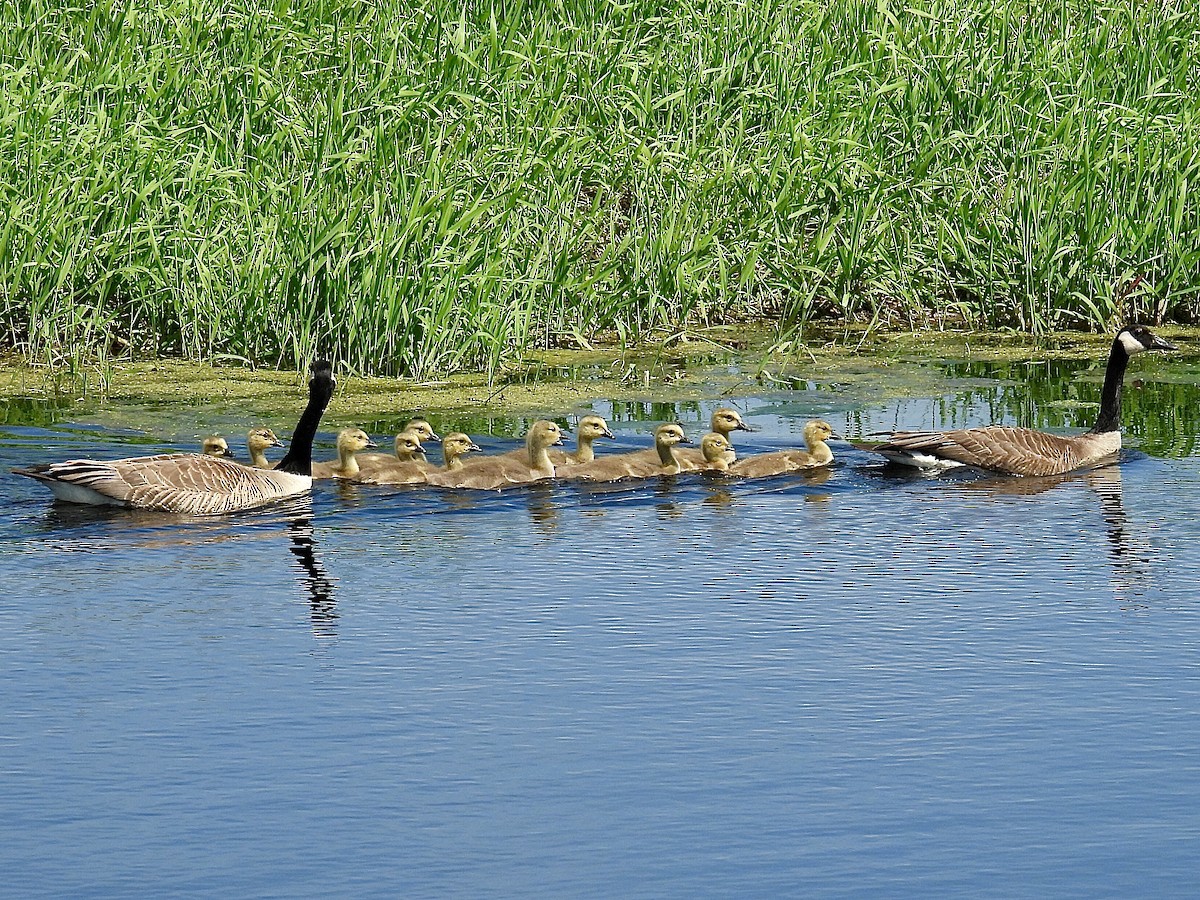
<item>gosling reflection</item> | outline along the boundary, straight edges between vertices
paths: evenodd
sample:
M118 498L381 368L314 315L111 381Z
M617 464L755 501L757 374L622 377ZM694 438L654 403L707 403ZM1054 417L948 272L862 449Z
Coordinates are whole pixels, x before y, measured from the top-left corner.
M554 485L548 481L537 481L529 483L528 490L528 508L533 526L538 532L544 535L552 535L558 531L559 523L559 510L554 500Z
M291 520L288 526L290 538L289 550L295 558L302 574L301 583L307 595L313 634L318 637L335 637L338 614L335 608L336 604L334 585L318 558L311 517L300 517Z

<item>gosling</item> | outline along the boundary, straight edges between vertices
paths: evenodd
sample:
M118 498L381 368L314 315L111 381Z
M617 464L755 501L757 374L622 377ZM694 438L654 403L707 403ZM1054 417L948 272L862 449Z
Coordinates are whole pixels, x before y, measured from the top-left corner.
M770 476L793 472L818 469L830 465L833 460L833 453L825 441L835 436L831 426L823 420L811 420L804 425L803 433L807 450L788 449L760 454L731 463L728 470L730 474L753 478Z
M255 468L270 469L274 466L265 456L266 449L285 446L270 428L261 427L250 430L247 436L247 444L250 460L250 465Z
M339 432L337 439L338 460L329 462L313 462L312 467L312 479L340 478L353 479L359 475L359 465L355 455L359 450L377 446L365 432L357 428L346 428Z
M427 482L441 487L497 490L512 486L555 477L555 467L548 453L550 447L562 445L562 431L557 424L548 420L537 420L531 427L526 438L526 452L523 457L497 456L474 460L458 468L428 475Z
M580 419L577 437L577 446L575 450L568 452L555 450L550 452L550 457L555 466L573 466L591 463L595 460L593 441L599 438L613 439L614 435L611 431L605 419L598 415L586 415Z
M430 482L431 477L443 472L458 472L464 468L462 456L470 452L478 452L482 449L466 434L459 432L447 434L442 440L444 469L438 470L426 461L418 459L405 462L393 460L390 466L382 467L372 473L360 475L360 481L377 484L417 484Z
M562 472L563 477L575 480L598 481L611 481L646 478L658 475L678 475L683 469L674 449L681 443L690 443L680 423L668 423L659 426L655 432L655 447L653 451L642 451L605 457L588 464L575 466Z
M201 451L202 455L220 458L232 458L233 454L224 438L218 435L212 435L204 438L201 444Z

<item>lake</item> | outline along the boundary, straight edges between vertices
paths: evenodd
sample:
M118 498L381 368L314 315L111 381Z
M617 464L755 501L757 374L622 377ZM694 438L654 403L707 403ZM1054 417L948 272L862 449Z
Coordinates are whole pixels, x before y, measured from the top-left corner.
M1182 361L1134 362L1125 394L1126 449L1119 465L1055 481L897 474L866 453L835 441L836 465L824 474L727 483L694 475L626 486L543 485L496 494L320 483L310 498L228 518L196 519L57 505L38 483L5 475L0 529L1 868L9 897L886 896L1192 896L1200 855L1200 431L1200 396ZM697 440L717 405L733 404L758 431L733 437L741 453L795 445L805 420L819 416L850 437L899 426L931 428L1004 422L1067 430L1090 427L1095 397L1102 374L1096 364L929 361L917 367L938 386L924 395L885 398L851 385L807 382L722 401L654 406L595 396L589 408L609 418L621 450L647 446L656 421L677 416ZM192 448L192 434L156 438L105 417L12 407L0 433L0 466ZM214 406L211 424L231 436L251 425ZM510 436L473 435L489 450L513 447ZM456 421L430 412L440 431ZM319 435L327 459L334 431Z

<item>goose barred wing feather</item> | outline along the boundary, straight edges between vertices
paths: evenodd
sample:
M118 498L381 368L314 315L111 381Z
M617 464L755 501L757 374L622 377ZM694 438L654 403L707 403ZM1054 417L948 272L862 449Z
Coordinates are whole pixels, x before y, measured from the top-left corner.
M1062 474L1073 470L1088 462L1080 453L1080 438L1063 437L1025 428L1002 426L989 427L942 432L897 432L886 442L877 446L875 452L895 452L924 454L980 468L1017 475L1038 476Z
M259 470L220 458L189 454L161 454L113 461L73 460L30 468L21 472L53 485L60 484L92 491L114 502L146 509L197 515L217 514L255 507L305 491L311 484L310 478L272 470Z

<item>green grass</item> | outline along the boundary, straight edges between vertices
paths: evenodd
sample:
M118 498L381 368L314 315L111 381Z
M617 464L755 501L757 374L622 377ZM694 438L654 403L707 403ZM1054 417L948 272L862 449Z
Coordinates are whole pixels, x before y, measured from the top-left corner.
M353 371L418 375L466 369L495 370L530 348L614 334L632 343L654 332L764 316L795 330L816 318L842 317L897 328L948 321L1039 331L1064 327L1107 328L1122 318L1200 319L1200 215L1193 191L1200 169L1200 9L1189 3L1033 3L747 0L468 2L177 0L18 0L0 9L0 345L54 362L86 355L242 356L267 365L300 367L317 352L335 355Z

